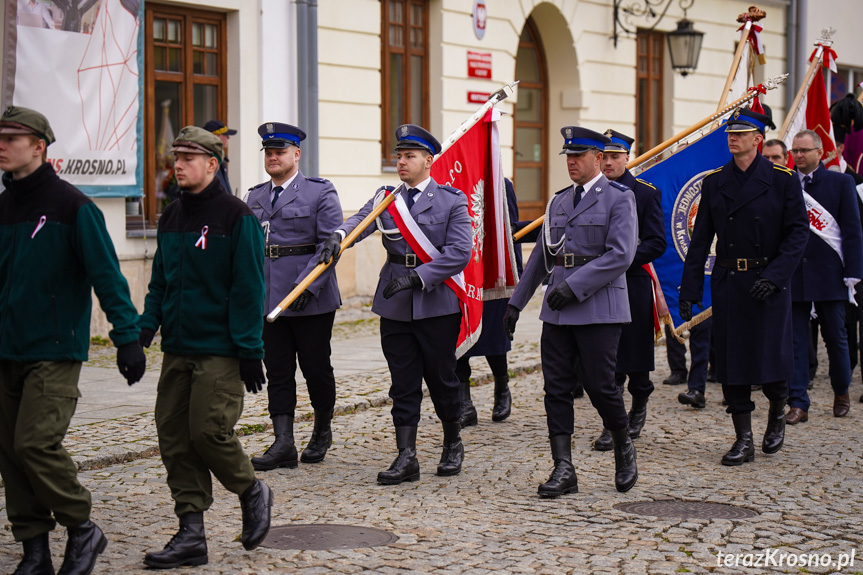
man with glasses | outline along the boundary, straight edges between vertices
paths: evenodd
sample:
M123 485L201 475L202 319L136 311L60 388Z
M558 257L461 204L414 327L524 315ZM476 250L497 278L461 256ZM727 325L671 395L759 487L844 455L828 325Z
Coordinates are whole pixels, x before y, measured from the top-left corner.
M814 305L828 352L830 381L834 391L833 416L845 417L850 409L849 389L851 374L845 318L845 302L853 301L854 287L863 276L863 237L853 179L847 175L829 171L822 163L823 148L821 138L813 130L803 130L794 136L792 152L808 213L811 233L802 258L791 280L792 314L794 353L794 372L789 391L789 412L785 421L791 425L807 421L810 402L807 389L809 369L808 346L809 316Z
M770 402L767 428L762 443L762 451L769 454L779 452L784 442L787 381L792 375L791 297L787 288L805 247L808 235L807 219L799 182L791 170L771 163L758 152L768 118L748 109L737 109L727 124L728 146L733 158L728 164L704 176L700 204L689 249L684 264L679 306L680 316L685 322L692 318L693 308L702 298L705 262L716 237L716 257L711 279L713 311L713 332L716 351L716 372L736 431L736 441L720 462L724 465L735 466L754 461L754 444L751 426L751 385L759 385Z

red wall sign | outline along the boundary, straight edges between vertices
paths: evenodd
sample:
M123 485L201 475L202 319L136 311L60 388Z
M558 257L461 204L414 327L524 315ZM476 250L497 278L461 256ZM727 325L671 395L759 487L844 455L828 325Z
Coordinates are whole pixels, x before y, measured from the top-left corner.
M483 104L487 102L491 95L491 93L483 92L479 92L469 91L467 94L467 103Z
M468 77L475 78L491 79L492 75L492 54L485 52L478 52L468 50L467 55Z

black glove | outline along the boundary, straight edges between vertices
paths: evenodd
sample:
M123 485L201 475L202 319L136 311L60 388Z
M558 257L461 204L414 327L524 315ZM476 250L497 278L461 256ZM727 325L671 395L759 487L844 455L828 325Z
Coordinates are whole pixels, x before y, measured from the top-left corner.
M520 315L520 310L512 305L508 305L503 320L504 329L506 337L512 342L516 324Z
M755 281L750 291L750 295L757 300L763 301L770 295L778 291L779 288L773 282L768 279L761 278Z
M155 333L152 329L146 328L141 328L138 340L141 346L145 348L149 348L154 338Z
M575 299L575 295L571 289L565 281L561 281L548 293L547 302L550 309L556 311L561 309L571 300Z
M342 240L340 234L333 232L327 240L325 240L323 249L319 255L318 262L320 264L324 263L328 264L332 258L338 259L337 257L340 252L340 245Z
M240 358L240 376L248 392L255 393L262 390L265 381L261 359L254 359Z
M299 295L298 295L288 308L291 312L300 312L304 310L310 301L313 295L309 290L305 290ZM295 289L296 285L295 283L294 287Z
M408 275L402 276L391 280L384 289L383 296L385 299L389 299L396 293L405 289L420 288L422 287L422 281L416 272L412 270Z
M117 351L117 364L120 372L126 379L130 386L139 381L145 373L146 363L146 359L141 342L134 341L120 346ZM150 339L153 339L151 334Z
M684 321L690 321L692 318L692 309L694 305L698 303L694 301L681 299L678 306L680 318Z

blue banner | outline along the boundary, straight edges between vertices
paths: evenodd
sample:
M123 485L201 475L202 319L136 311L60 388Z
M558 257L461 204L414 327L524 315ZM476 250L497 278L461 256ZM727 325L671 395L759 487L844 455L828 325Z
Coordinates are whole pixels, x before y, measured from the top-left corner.
M678 314L678 297L683 267L683 261L687 252L700 200L702 180L705 174L728 163L732 158L727 145L727 136L722 127L639 174L639 178L650 183L661 190L667 243L666 252L653 263L675 326L683 323ZM709 277L715 257L715 249L711 249L706 268L703 305L705 309L711 305L711 298ZM703 310L696 308L694 314Z

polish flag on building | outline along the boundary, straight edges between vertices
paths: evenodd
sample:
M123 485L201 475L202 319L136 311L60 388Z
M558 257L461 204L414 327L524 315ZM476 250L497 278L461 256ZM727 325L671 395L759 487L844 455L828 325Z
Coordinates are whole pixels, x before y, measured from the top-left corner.
M463 273L467 298L463 310L462 324L455 356L460 357L478 340L482 329L482 301L509 297L518 281L518 276L512 242L512 233L506 200L497 122L501 113L492 106L481 121L477 122L435 161L430 172L436 183L457 188L466 195L473 228L473 248L470 261Z

